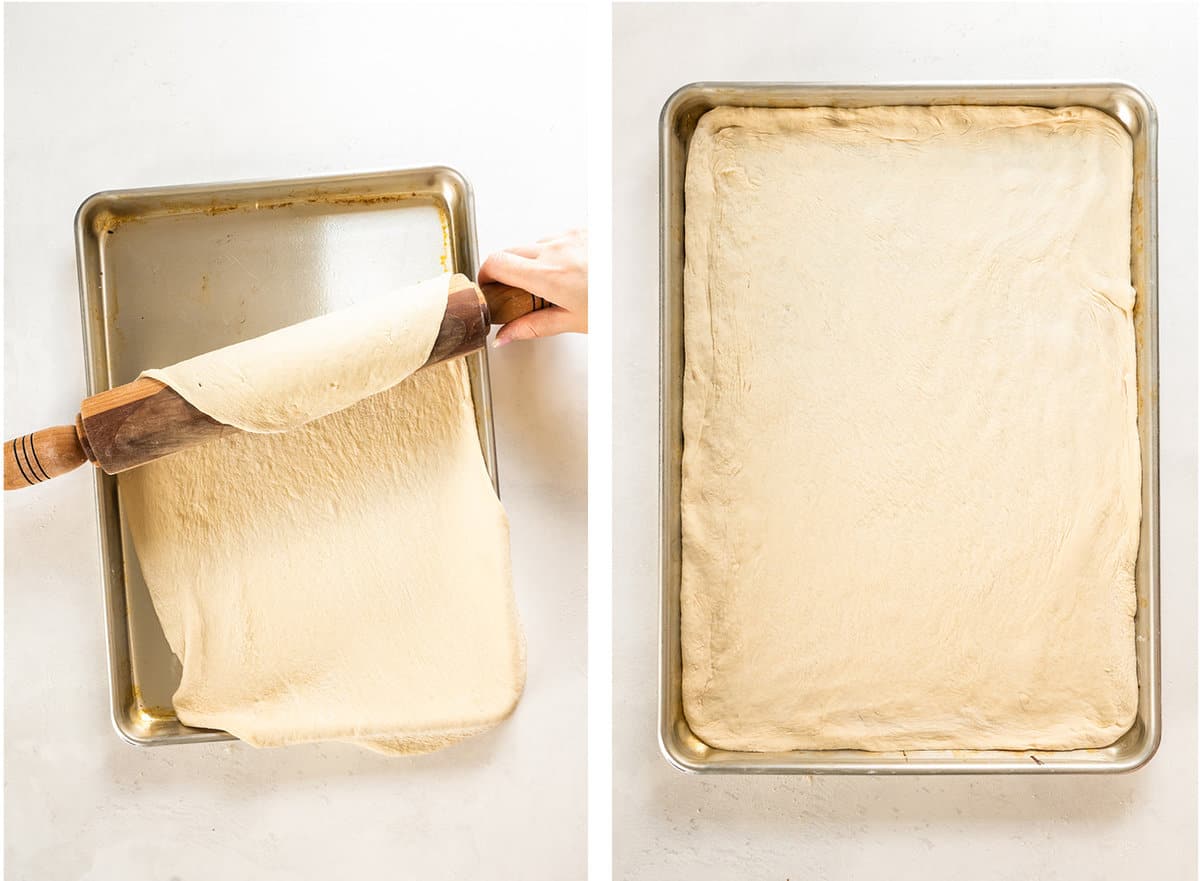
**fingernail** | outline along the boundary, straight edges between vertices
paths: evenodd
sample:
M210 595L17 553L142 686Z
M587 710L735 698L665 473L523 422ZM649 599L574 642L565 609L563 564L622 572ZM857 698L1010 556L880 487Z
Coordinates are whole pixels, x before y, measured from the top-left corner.
M508 338L497 336L494 340L492 344L493 349L499 349L511 341Z

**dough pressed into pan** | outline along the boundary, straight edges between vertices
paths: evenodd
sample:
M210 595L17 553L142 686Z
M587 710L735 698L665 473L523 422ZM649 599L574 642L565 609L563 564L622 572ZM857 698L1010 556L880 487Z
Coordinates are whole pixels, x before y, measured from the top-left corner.
M172 702L181 721L193 726L223 729L256 746L342 739L383 752L427 752L494 726L513 711L524 683L524 644L511 587L508 524L481 455L467 370L462 359L429 367L404 379L427 359L447 300L445 279L380 300L153 373L212 416L250 430L175 454L119 476L120 497L142 571L167 639L182 664L182 680Z
M1133 627L1140 510L1134 300L1130 274L1132 146L1119 123L1092 108L946 107L714 109L702 117L690 145L686 171L681 606L684 711L691 728L709 745L732 750L1071 749L1110 745L1133 723L1138 699Z

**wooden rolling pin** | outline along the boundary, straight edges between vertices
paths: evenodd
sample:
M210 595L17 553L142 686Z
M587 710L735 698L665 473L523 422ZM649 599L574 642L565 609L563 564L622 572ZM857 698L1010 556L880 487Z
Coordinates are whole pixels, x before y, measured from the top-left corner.
M21 489L64 474L89 461L109 474L115 474L240 429L216 421L187 402L178 392L158 380L145 377L84 399L74 424L44 429L6 442L4 452L5 490ZM452 359L483 347L492 324L504 324L549 305L545 300L521 289L497 283L479 285L458 273L450 278L447 306L439 332L425 366Z

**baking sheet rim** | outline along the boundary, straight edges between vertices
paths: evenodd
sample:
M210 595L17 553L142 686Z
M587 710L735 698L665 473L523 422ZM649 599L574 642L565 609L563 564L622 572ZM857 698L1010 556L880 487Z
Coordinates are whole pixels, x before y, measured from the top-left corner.
M1110 82L1036 83L848 83L696 82L680 87L665 101L659 120L660 293L659 384L659 688L657 738L662 755L676 768L689 773L816 774L1109 773L1131 771L1151 760L1161 739L1161 656L1159 626L1159 513L1157 303L1157 190L1156 145L1157 113L1151 100L1134 85ZM1131 263L1135 277L1144 272L1138 292L1144 332L1138 334L1139 409L1138 423L1143 459L1143 547L1139 549L1135 646L1138 653L1139 704L1130 754L1116 759L1109 755L1130 733L1103 749L1064 751L919 751L882 753L848 750L759 753L726 751L709 747L689 729L681 705L678 558L679 509L678 476L681 436L672 437L683 389L672 380L681 375L682 327L677 327L673 312L682 310L683 244L683 175L690 132L677 144L678 127L689 100L706 106L860 106L955 104L1025 104L1037 106L1094 105L1129 128L1129 122L1107 108L1080 97L1080 93L1100 93L1131 106L1140 127L1135 134L1134 254ZM704 749L700 754L688 754L681 738L681 729ZM1138 173L1142 174L1141 206L1138 211ZM1143 370L1151 387L1142 388Z
M96 214L118 200L158 201L166 210L148 213L153 218L172 213L200 213L225 204L248 205L256 192L271 192L281 199L316 204L336 198L373 195L366 183L389 185L398 201L403 198L429 198L445 216L449 254L454 270L474 276L478 263L472 187L464 175L449 166L429 166L407 169L382 170L298 178L249 180L104 190L86 197L75 213L74 228L87 394L91 395L112 385L105 326L110 318L104 296L105 284L99 267L101 230L94 223ZM180 731L156 735L139 733L131 718L141 706L132 668L123 546L115 477L93 468L102 581L104 586L105 626L111 722L119 738L132 745L144 747L238 740L235 736L222 730L195 728L176 722ZM495 489L500 493L487 353L486 348L466 356L482 456Z

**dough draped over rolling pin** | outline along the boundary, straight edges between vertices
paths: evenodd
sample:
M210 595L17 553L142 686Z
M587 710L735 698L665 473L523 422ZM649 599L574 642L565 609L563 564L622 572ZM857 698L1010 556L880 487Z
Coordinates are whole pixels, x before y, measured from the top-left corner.
M1119 122L1091 108L945 106L793 109L717 108L699 119L686 170L681 608L684 712L694 732L711 746L735 750L1075 749L1108 746L1132 725L1137 707L1134 569L1139 543L1140 487L1133 288L1130 279L1132 144Z
M450 275L442 275L399 292L393 292L171 365L141 373L171 386L192 405L218 421L248 432L282 432L344 408L392 387L423 366L435 342L446 307Z
M445 307L445 282L424 285L151 373L214 417L246 429L119 475L120 497L140 566L168 641L182 665L182 679L172 703L187 725L223 729L258 747L337 739L389 753L427 752L488 729L512 713L524 685L524 644L512 590L507 519L491 483L480 449L466 364L461 358L414 372L426 359Z

